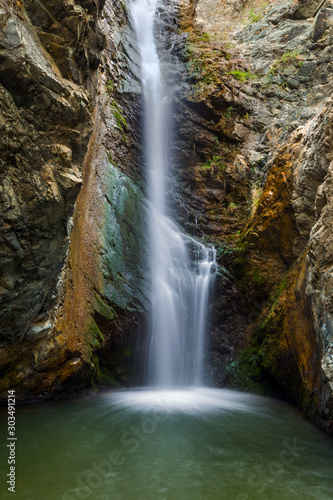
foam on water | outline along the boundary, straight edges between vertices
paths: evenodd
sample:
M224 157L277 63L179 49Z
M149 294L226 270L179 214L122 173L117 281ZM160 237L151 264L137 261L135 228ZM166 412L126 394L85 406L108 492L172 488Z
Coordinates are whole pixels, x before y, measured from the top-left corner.
M252 395L225 389L217 389L191 386L191 387L172 389L165 389L157 390L153 388L148 388L133 390L117 391L106 394L103 397L109 400L114 405L120 408L128 409L134 411L154 412L155 411L176 412L192 414L200 414L209 413L222 410L245 411L258 411L260 404L264 402L264 398Z

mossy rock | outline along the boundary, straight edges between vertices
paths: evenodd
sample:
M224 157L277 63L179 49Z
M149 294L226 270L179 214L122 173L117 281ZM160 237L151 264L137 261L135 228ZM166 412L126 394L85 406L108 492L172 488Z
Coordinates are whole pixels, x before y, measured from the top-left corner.
M95 292L95 299L94 310L96 311L105 318L111 320L117 317L117 314L114 308L106 303L100 296L100 295Z
M147 250L147 211L141 190L134 184L132 180L110 162L105 182L104 217L104 222L102 230L101 255L101 264L103 276L103 287L99 291L100 295L104 297L103 301L124 309L142 311L148 306L148 283L146 270L148 259L146 254ZM112 315L113 311L109 310L98 300L99 313L106 317L105 314Z
M89 346L93 349L100 347L101 342L104 342L104 338L102 333L92 316L90 316L90 323L87 328L86 332L88 339Z
M263 368L261 355L258 349L258 346L250 346L244 349L239 357L229 365L227 372L229 380L229 384L231 387L260 394L270 394L272 391L272 383L268 379Z

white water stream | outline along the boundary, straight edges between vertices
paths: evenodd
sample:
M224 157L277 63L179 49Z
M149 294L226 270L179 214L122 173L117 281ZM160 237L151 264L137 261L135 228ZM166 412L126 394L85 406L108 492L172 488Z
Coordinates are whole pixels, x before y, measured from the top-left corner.
M148 384L160 387L169 387L195 385L203 385L204 338L206 326L210 282L215 270L215 251L213 247L207 247L181 232L168 216L166 177L168 165L165 139L168 119L166 111L167 98L163 83L160 63L154 38L154 23L156 15L157 0L134 0L131 11L141 57L141 74L144 96L145 136L145 159L147 171L148 195L149 202L150 262L152 280L151 305L151 313L149 325Z

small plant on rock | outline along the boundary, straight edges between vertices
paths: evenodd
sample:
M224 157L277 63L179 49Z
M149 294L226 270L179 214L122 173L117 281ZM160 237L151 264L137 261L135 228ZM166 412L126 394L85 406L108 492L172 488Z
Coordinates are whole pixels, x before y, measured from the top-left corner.
M223 161L223 157L216 155L215 154L212 158L205 163L201 165L201 168L205 170L211 170L212 174L225 171L226 169L226 165Z
M226 119L229 120L231 119L232 114L234 110L233 106L232 106L228 107L228 109L226 115Z
M112 101L110 105L113 113L114 118L115 118L117 126L118 129L123 132L128 128L127 123L118 105L115 101Z
M301 56L299 51L294 50L285 53L277 60L272 64L269 70L267 75L268 77L273 76L277 74L282 70L284 69L284 67L294 60L298 61L298 65L301 66L304 64L303 61L303 57Z
M263 16L263 14L261 13L256 14L253 9L251 9L248 15L248 17L252 24L253 23L258 22Z
M253 74L250 72L249 71L245 72L238 70L234 70L227 73L227 75L231 75L239 81L243 83L250 79L254 79L257 78L257 75Z
M106 89L108 94L111 94L112 93L114 89L114 85L112 81L112 80L109 79L106 83Z
M237 208L237 204L233 202L230 202L227 208L227 212L231 214L234 214L236 212Z

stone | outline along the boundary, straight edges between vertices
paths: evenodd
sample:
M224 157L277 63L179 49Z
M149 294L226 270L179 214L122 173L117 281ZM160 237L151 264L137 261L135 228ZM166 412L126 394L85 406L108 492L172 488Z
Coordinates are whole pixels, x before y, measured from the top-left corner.
M290 76L289 75L286 79L287 82L290 87L294 88L298 88L300 84L300 82L297 78Z
M0 22L4 27L0 34L0 143L1 157L0 174L1 232L4 236L0 242L0 310L1 334L0 365L9 367L0 384L0 391L3 395L15 379L17 395L21 400L40 400L68 392L73 393L91 385L93 381L112 380L109 369L117 379L129 377L129 350L138 329L139 318L147 304L147 289L142 270L146 257L138 242L143 242L145 209L141 191L130 177L139 183L141 174L134 169L140 155L136 132L129 134L129 124L139 116L138 56L124 6L112 1L107 3L102 15L103 1L71 0L60 3L53 0L30 1L25 6L25 16L13 9L0 13ZM96 356L103 356L100 366L106 366L104 376L99 372ZM85 194L82 205L76 200L83 189ZM121 95L118 91L125 81L129 83ZM83 183L82 170L85 156L85 178ZM90 139L95 120L95 136ZM79 208L74 215L75 203ZM113 192L110 184L117 186Z
M319 7L324 4L323 0L312 0L311 2L303 1L301 1L299 7L296 3L296 6L291 12L289 15L290 18L299 20L304 19L311 18L309 17L315 16L314 15Z
M50 331L52 327L51 323L49 320L45 320L45 321L37 323L31 324L29 329L26 335L27 339L35 338L36 336L40 337L41 336L47 335Z
M4 35L1 42L4 48L11 50L11 49L18 48L22 44L22 40L20 32L18 28L17 22L14 18L10 18L8 21L4 30Z
M333 27L333 8L323 8L318 14L315 21L312 33L312 42L315 43L319 41L324 36L325 32L329 30L332 31Z
M218 384L228 384L253 390L253 386L244 384L244 379L251 376L250 371L236 384L226 366L236 359L242 343L261 355L263 373L269 372L283 390L292 396L302 410L328 430L332 430L331 420L333 416L331 322L333 316L332 299L330 218L332 142L332 82L330 69L333 38L331 34L331 6L320 1L297 3L290 0L270 3L259 22L240 28L236 26L228 41L237 49L236 54L230 52L229 65L267 75L242 84L231 79L225 83L221 73L218 98L213 85L207 91L197 92L196 100L201 100L217 114L222 109L234 109L228 123L221 118L215 125L189 117L192 121L219 134L219 141L237 139L240 149L226 166L225 195L220 202L215 201L212 210L200 208L199 229L219 241L223 265L231 275L232 287L222 281L217 285L222 292L218 298L211 332L213 371ZM210 13L206 13L204 28L213 37L218 32ZM192 206L197 206L206 188L201 175L196 185L198 190ZM225 248L229 248L230 241L240 241L235 250L241 251L241 257L228 257ZM200 152L203 164L209 157L208 148L197 149L196 135L192 142L195 153ZM240 185L245 182L252 187L246 192L247 205L241 206ZM246 280L247 298L256 314L246 313L246 301L241 290ZM219 184L209 170L205 180L211 182L210 189ZM274 306L272 312L262 297L269 297ZM247 221L242 227L236 213L242 214ZM242 334L234 336L235 322ZM193 156L188 152L185 160L189 165ZM244 339L247 335L253 340L248 345ZM219 15L218 6L214 4L215 17ZM239 174L238 186L233 185Z
M67 221L73 213L74 205L82 183L81 168L92 128L91 111L96 86L92 84L96 79L95 71L83 69L78 58L78 49L90 38L89 43L93 44L95 30L86 26L78 40L78 32L70 34L62 22L62 14L59 10L59 3L46 0L42 2L27 2L24 15L8 2L0 9L0 50L1 54L0 71L0 147L1 155L0 178L0 227L1 231L0 252L1 263L0 300L1 342L0 356L1 365L9 362L15 372L2 380L1 391L23 372L31 379L22 393L34 384L35 371L31 367L29 357L42 337L48 338L52 324L39 318L54 305L55 291L68 246ZM70 81L64 67L57 66L57 60L49 49L52 41L65 48L71 47L67 61L79 76L75 81ZM89 77L91 95L87 91L84 82ZM57 26L56 33L52 33L52 23ZM68 349L63 342L63 349Z

